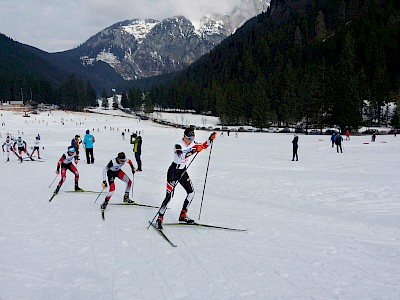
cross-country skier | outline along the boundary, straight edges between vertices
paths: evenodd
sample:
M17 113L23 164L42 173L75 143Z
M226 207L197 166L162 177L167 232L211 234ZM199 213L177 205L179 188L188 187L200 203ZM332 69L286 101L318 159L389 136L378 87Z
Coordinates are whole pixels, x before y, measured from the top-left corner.
M160 208L157 220L157 225L159 229L162 229L163 218L168 204L172 197L172 194L176 185L180 183L187 193L179 218L180 222L191 223L195 222L187 216L188 208L195 195L192 183L187 171L187 166L190 156L207 148L216 137L216 133L214 131L207 140L203 144L194 142L195 135L193 127L185 129L183 138L174 145L173 152L173 161L168 170L167 175L166 195Z
M10 152L14 152L13 149L13 143L10 137L8 136L7 136L5 141L2 146L2 148L3 152L7 152L7 161L9 161ZM4 148L5 146L5 150Z
M23 152L32 160L34 159L28 154L27 150L26 146L27 148L26 142L20 137L18 137L13 146L15 154L16 152L16 146L18 149L19 158L21 162L23 161L22 156L22 152Z
M73 163L74 160L76 165L78 162L78 160L76 160L75 153L75 148L71 146L67 148L67 152L62 155L57 164L57 168L55 173L58 175L60 172L60 167L61 169L61 180L60 180L56 189L54 192L54 195L58 193L62 185L66 179L66 171L69 170L75 175L75 191L83 191L78 185L79 177L79 173L76 167Z
M39 135L37 136L36 136L34 144L34 148L31 154L31 158L36 150L38 154L38 159L41 159L40 154L40 149L39 151L40 145L40 139ZM44 147L41 148L44 149Z
M126 183L125 193L123 199L123 203L134 203L134 201L129 199L129 193L132 182L128 175L127 176L121 168L122 168L126 162L130 165L132 173L133 174L135 173L135 169L131 160L127 159L124 152L119 152L117 157L112 159L106 166L103 170L103 179L102 186L104 190L107 186L107 182L106 179L108 179L109 187L109 191L102 205L101 204L101 209L106 209L109 201L115 190L115 184L114 182L115 178L118 178Z

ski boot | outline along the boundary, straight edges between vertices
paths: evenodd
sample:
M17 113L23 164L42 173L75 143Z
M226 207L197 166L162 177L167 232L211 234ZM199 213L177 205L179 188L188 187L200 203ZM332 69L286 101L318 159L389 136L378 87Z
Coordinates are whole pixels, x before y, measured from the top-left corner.
M33 156L29 156L30 160L33 161L35 160L31 157Z
M162 222L163 224L163 219L164 215L163 214L159 214L157 219L156 221L157 227L160 231L161 230L163 229Z
M76 182L75 187L75 192L83 192L83 189L80 188Z
M102 208L100 209L104 211L106 208L108 204L108 201L105 200L103 203L104 204L101 204L100 208Z
M129 198L129 193L125 193L124 195L123 202L127 204L131 204L135 202L134 201L130 199Z
M9 161L9 158L7 158L7 161Z
M57 186L55 192L54 190L54 194L58 194L59 190L60 190L60 186Z
M179 222L183 222L189 224L193 224L194 222L194 220L193 220L188 217L187 216L187 210L183 209L182 210L179 217Z

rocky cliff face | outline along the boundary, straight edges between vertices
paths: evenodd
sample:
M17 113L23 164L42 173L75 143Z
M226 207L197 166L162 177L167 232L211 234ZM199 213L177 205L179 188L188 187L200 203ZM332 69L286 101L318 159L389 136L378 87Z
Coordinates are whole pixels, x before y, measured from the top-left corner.
M94 65L100 62L104 62L110 66L126 80L131 80L181 70L189 65L203 55L207 53L223 40L231 34L248 19L266 10L269 4L269 0L242 0L240 5L233 10L231 14L225 15L215 13L204 17L195 25L189 20L183 16L168 18L161 21L150 19L134 19L117 23L103 30L75 49L69 55L67 50L66 55L73 56L84 66Z

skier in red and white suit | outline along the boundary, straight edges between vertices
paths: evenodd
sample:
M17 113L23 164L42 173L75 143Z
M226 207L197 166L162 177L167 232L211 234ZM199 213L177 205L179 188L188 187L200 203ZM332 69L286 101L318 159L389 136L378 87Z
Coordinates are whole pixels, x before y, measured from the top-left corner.
M58 175L60 172L60 167L61 169L61 180L60 180L56 189L54 193L57 194L59 191L62 185L66 179L66 171L69 170L75 175L75 191L83 191L78 185L79 177L79 173L76 167L73 163L74 159L76 165L78 162L75 158L75 149L74 147L70 146L67 151L67 152L62 155L57 164L57 169L55 173Z
M7 136L6 139L7 140L3 143L2 148L3 152L7 152L7 161L9 161L10 152L14 152L13 146L13 142L9 136Z
M31 156L28 153L26 148L27 146L25 141L20 137L18 137L13 146L15 154L16 152L16 148L18 148L18 150L19 158L21 162L23 161L22 156L22 152L23 152L32 160L33 160Z
M107 182L106 179L108 179L109 186L109 191L102 205L101 204L101 209L106 209L107 205L115 190L115 186L114 179L118 178L126 183L125 193L123 200L124 203L134 203L134 201L129 198L129 192L132 185L132 182L128 175L126 175L122 169L126 161L130 166L133 174L135 173L135 169L131 160L127 159L124 152L119 152L117 157L111 160L110 161L103 170L103 179L102 186L104 190L107 186Z
M187 211L189 206L195 195L192 183L187 171L187 165L191 156L195 153L197 153L207 148L216 137L216 133L214 132L210 135L209 139L203 143L197 143L194 141L195 135L194 130L190 128L185 129L183 138L174 145L173 152L173 161L168 170L167 175L166 195L160 208L157 220L157 227L161 230L164 215L168 204L172 197L172 194L176 185L180 183L187 193L179 218L179 222L192 223L195 222L187 216Z

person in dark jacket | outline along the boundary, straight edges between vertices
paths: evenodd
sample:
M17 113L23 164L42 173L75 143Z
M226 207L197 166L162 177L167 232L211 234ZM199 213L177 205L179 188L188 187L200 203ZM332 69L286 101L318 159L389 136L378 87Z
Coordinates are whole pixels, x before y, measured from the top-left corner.
M293 147L293 156L292 160L293 162L296 156L296 161L298 161L298 152L297 154L298 146L298 140L299 138L296 133L295 135L294 133L294 137L292 141Z
M133 134L133 136L134 140L132 141L133 147L133 153L134 151L136 161L138 166L137 171L142 171L141 152L142 142L142 138L139 134L139 137L137 134Z
M337 147L337 151L339 154L339 149L340 147L340 152L343 153L342 148L341 142L343 141L343 137L339 134L341 133L338 133L336 134L335 143Z
M334 131L331 136L331 138L332 148L333 148L335 144L336 134Z
M75 160L79 160L79 147L82 142L82 140L81 140L79 135L75 135L75 137L73 138L71 142L71 146L75 149Z

